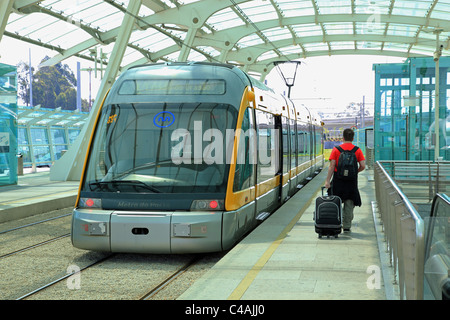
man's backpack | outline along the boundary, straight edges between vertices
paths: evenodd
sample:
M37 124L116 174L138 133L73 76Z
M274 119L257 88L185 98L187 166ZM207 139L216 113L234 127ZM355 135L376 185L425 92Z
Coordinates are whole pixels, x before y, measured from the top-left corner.
M357 178L358 170L358 164L357 159L355 154L358 149L357 145L351 150L345 150L338 146L335 147L340 151L340 155L338 161L337 168L337 172L335 173L339 179L346 180L354 180Z

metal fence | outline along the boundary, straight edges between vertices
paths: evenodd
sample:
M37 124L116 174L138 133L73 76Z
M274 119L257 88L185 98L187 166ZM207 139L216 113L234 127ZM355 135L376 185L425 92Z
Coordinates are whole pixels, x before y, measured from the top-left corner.
M431 203L434 197L438 193L449 193L450 189L450 161L442 161L438 162L428 161L389 161L385 160L380 162L389 175L392 177L396 184L409 199L414 199L415 202L424 202Z
M382 222L384 232L391 264L394 270L395 282L398 281L400 296L401 299L423 299L424 251L424 222L413 205L405 195L384 167L384 163L377 161L374 167L374 174L376 189L376 196L380 218Z

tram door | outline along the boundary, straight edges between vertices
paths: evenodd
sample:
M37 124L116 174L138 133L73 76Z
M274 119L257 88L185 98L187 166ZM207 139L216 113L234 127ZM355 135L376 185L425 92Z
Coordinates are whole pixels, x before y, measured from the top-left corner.
M279 147L277 151L277 155L279 160L278 170L276 174L280 178L279 191L278 200L281 204L283 197L283 174L285 173L286 159L282 156L286 153L284 150L288 148L287 142L285 141L283 132L285 128L284 128L281 115L275 115L275 129L278 134L276 136L277 142Z

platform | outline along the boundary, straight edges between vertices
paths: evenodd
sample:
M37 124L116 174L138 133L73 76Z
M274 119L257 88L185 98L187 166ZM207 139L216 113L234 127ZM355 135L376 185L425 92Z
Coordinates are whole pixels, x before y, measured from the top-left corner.
M50 171L40 172L26 174L18 177L18 185L0 186L0 223L18 219L33 215L38 214L71 206L75 204L78 191L79 181L50 181Z
M314 209L314 199L319 196L328 170L324 170L236 246L210 270L190 287L179 299L184 300L257 300L276 299L291 300L298 299L329 300L333 299L346 300L375 300L398 299L389 271L388 263L381 234L377 235L379 228L378 218L372 213L372 201L375 201L375 187L371 170L366 170L361 173L359 179L359 187L363 205L355 208L353 225L350 233L343 233L337 238L325 238L319 239L314 229L313 213Z

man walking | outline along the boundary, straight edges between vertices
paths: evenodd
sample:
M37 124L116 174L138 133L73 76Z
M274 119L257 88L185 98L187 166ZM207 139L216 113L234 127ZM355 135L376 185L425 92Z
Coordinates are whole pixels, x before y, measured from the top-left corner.
M365 169L365 158L361 149L353 145L354 133L353 129L345 129L343 132L343 144L333 149L330 155L330 164L325 184L329 194L339 196L344 204L343 209L343 224L344 232L350 232L353 218L353 211L355 206L361 206L361 199L358 186L357 174Z

